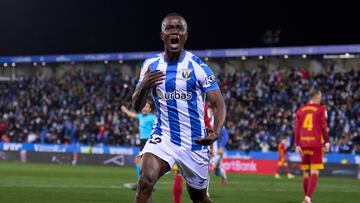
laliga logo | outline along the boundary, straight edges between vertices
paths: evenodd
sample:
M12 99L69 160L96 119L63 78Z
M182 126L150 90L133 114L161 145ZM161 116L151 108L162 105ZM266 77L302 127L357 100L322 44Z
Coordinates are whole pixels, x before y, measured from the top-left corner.
M206 85L210 85L211 83L215 81L215 75L211 74L213 75L209 75L209 76L205 78L205 83Z
M159 100L177 100L191 100L192 98L192 93L190 92L180 92L175 90L175 91L163 94L158 88L156 91L156 94Z

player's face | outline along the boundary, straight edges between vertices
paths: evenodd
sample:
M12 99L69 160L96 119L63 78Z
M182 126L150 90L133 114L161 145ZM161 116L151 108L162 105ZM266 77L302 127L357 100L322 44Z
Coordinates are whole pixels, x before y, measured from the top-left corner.
M318 103L322 103L321 102L322 93L320 91L319 94L317 94L315 98L317 100L314 102Z
M141 110L142 114L148 115L146 114L150 113L151 109L151 107L149 103L146 103L143 109Z
M161 34L161 38L164 43L165 47L166 50L171 52L172 53L177 53L181 51L184 47L188 35L186 25L184 21L181 17L177 16L171 16L164 19L162 27L163 27Z

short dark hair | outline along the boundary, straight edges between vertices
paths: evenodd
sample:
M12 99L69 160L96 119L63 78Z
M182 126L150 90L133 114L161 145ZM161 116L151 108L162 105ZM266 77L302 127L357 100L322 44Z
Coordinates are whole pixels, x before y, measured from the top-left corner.
M161 25L161 31L163 31L165 27L164 26L164 22L166 18L171 17L178 17L182 19L182 22L185 29L187 32L188 28L187 23L185 19L181 14L177 13L170 13L166 15L163 19Z
M176 16L179 17L184 18L181 14L177 13L173 12L175 13L170 13L165 16L164 19L168 17Z
M321 93L321 90L318 88L312 87L311 89L310 87L309 94L309 98L311 99L315 97L316 96Z
M147 98L146 103L150 103L148 104L153 105L153 101L149 98Z

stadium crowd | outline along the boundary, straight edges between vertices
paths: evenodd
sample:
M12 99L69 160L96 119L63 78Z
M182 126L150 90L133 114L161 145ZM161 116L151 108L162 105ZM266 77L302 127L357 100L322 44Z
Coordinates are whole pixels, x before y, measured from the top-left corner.
M323 104L327 105L328 120L328 124L330 135L331 149L333 152L348 153L360 153L360 133L360 71L350 71L343 73L338 73L318 74L311 77L309 72L305 71L284 70L267 73L256 70L249 72L244 72L229 76L221 76L223 92L227 102L228 111L227 118L227 125L231 139L228 148L244 150L249 150L276 151L279 138L286 135L292 144L294 117L297 108L308 100L308 90L310 86L319 86L323 91Z
M110 70L104 73L99 73L75 71L67 73L59 78L43 78L39 76L23 77L15 81L0 82L0 134L2 142L57 143L78 143L92 145L102 144L111 145L136 145L137 121L129 118L120 111L121 104L129 107L136 80L125 77L119 72ZM268 72L255 69L251 71L238 72L232 75L219 75L218 79L227 104L227 120L226 125L229 135L228 149L267 151L276 151L278 142L281 136L287 136L290 144L292 142L294 113L298 107L307 101L307 91L310 86L318 85L323 91L323 102L328 108L328 124L330 132L331 150L335 152L346 153L360 153L360 71L352 71L312 75L305 71L284 69L273 72Z

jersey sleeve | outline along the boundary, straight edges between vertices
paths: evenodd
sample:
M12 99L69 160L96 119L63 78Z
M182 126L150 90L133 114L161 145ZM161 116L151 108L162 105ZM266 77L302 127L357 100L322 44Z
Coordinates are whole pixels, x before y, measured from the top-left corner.
M321 107L320 122L322 134L322 137L324 141L324 143L330 142L329 141L328 129L327 124L327 111L325 106L324 105L322 109Z
M146 72L148 71L149 65L148 60L145 60L143 64L142 65L140 73L139 79L136 86L139 86L143 80Z
M140 73L139 79L137 85L137 86L140 85L143 80L146 73L150 68L150 71L154 71L153 68L152 63L156 61L157 60L159 59L155 58L150 58L148 59L147 59L143 62Z
M295 117L295 125L294 123L295 128L294 132L295 138L295 144L296 146L300 146L300 126L301 128L300 124L301 126L300 121L300 116L297 110Z
M210 68L205 64L201 64L200 67L201 67L199 72L198 79L199 83L201 87L202 92L207 92L219 89L219 86L216 80L215 76Z

